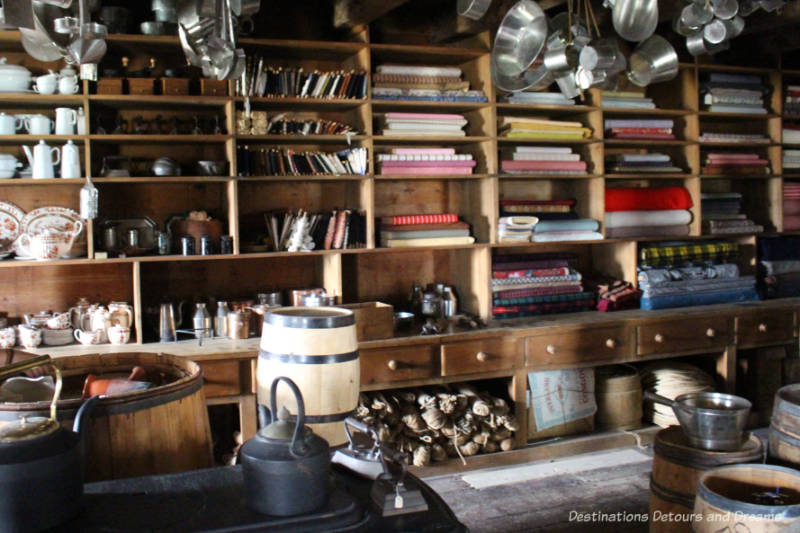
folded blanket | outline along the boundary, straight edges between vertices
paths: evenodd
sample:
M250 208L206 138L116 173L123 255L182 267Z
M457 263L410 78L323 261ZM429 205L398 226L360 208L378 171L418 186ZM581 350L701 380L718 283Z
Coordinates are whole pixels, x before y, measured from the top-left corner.
M749 301L758 300L758 295L755 288L750 288L743 290L739 289L731 291L726 290L674 295L669 296L643 297L640 302L641 309L646 310L651 310L689 306L708 305L722 303Z
M649 246L643 246L640 250L640 266L646 266L651 267L681 265L688 263L703 262L724 262L737 256L739 250L737 242L717 241L697 243L688 242L684 243L664 244Z
M766 275L778 275L797 272L800 272L800 259L796 260L770 261L761 261L760 265Z
M746 276L738 279L724 279L720 280L712 279L679 281L673 282L667 285L643 288L643 297L666 296L714 291L729 290L754 288L756 279L752 276Z
M649 287L669 284L679 281L714 279L739 279L739 267L734 263L725 263L721 264L704 266L694 266L676 267L667 269L659 268L649 269L640 271L637 276L640 287Z
M523 269L495 270L491 273L493 279L533 278L559 276L565 276L571 273L570 269L567 267L555 267L557 268Z
M566 284L550 287L519 289L500 291L493 293L493 298L522 298L536 296L542 296L564 294L569 294L583 292L583 288L581 284Z
M557 220L539 221L534 227L534 233L547 232L582 231L597 231L599 227L598 221L591 219L578 219L574 220Z
M605 212L626 211L669 210L683 210L691 208L693 204L689 191L684 187L672 186L674 187L632 188L608 188L605 192Z
M692 220L692 215L690 211L683 209L673 209L669 210L647 211L638 210L606 212L605 223L607 228L635 227L644 226L667 226L684 225L689 224Z
M603 240L603 235L595 231L548 231L550 232L536 233L532 234L532 242L551 242L572 241L595 240Z
M800 236L776 236L774 237L764 237L758 239L759 250L760 252L759 256L762 261L770 261L793 260L800 259Z
M651 237L684 236L689 235L689 225L670 225L668 226L642 226L614 228L607 228L606 233L606 238L624 238Z
M552 276L539 276L519 277L497 278L492 279L492 285L493 289L502 290L508 290L511 288L518 288L517 286L532 284L539 284L538 286L544 287L548 282L551 286L571 282L579 282L582 278L581 273L573 271L572 273L566 275Z
M493 298L493 306L506 306L530 304L550 303L559 302L572 302L586 299L587 297L591 297L593 293L589 292L579 292L579 293L551 295L543 296L534 296L518 298Z
M530 304L511 306L493 306L492 311L495 319L511 318L549 314L586 311L594 308L594 299L590 292L586 294L591 295L583 300L571 302L561 302Z

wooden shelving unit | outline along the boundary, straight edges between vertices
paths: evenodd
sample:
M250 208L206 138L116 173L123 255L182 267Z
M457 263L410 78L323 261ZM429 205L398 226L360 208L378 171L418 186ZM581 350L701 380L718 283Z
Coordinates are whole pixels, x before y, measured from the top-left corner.
M682 63L676 80L647 88L658 110L603 108L600 91L590 90L585 101L576 106L533 106L499 103L491 82L488 38L476 39L476 48L370 43L367 29L346 42L308 41L249 38L240 42L248 50L280 65L373 71L376 65L387 62L460 66L473 88L485 90L486 103L414 102L372 99L250 98L247 103L255 110L290 111L347 122L360 129L350 142L369 149L371 170L366 175L238 177L236 150L239 145L316 147L332 151L348 144L346 136L235 135L235 116L247 101L233 92L227 97L96 95L88 83L78 95L1 95L0 110L45 112L57 106L83 107L89 129L86 135L41 137L55 147L70 138L82 148L84 167L100 191L101 217L151 216L161 227L172 213L204 208L225 222L235 242L233 256L152 256L104 259L82 258L49 262L0 261L0 286L6 287L3 309L13 318L43 308L68 309L81 295L95 301L126 300L138 310L134 343L123 349L180 351L182 345L152 343L155 318L148 312L160 302L210 298L243 299L263 290L321 286L347 303L374 300L403 304L413 283L444 282L456 286L462 308L491 322L488 330L431 337L399 337L362 345L365 391L487 378L507 380L522 426L516 437L520 447L526 443L525 388L527 371L597 365L707 353L716 358L718 373L729 389L734 384L737 339L733 331L741 313L767 317L777 308L795 314L800 302L764 302L752 307L732 305L663 312L589 313L547 316L499 324L491 320L491 256L500 253L569 252L577 255L583 267L636 283L638 241L619 239L586 242L498 244L499 198L568 196L578 198L578 213L604 222L604 190L612 186L680 184L688 188L695 201L690 239L735 239L751 252L743 261L753 260L756 236L703 236L699 194L705 190L740 190L756 196L762 204L751 216L773 233L782 231L781 197L783 177L800 179L800 172L781 173L782 70ZM624 328L633 347L640 323L668 323L686 315L704 320L721 313L731 320L731 332L723 344L645 355L634 351L586 360L568 358L559 363L531 359L532 343L547 333L573 339L594 335L598 324ZM368 247L355 250L245 253L242 238L270 208L330 209L349 206L367 212ZM390 214L455 212L472 225L476 245L388 250L376 246L375 218ZM700 73L712 70L758 74L768 77L774 89L767 116L701 111L698 87ZM374 156L395 146L426 146L434 144L472 153L478 162L474 175L454 176L377 175ZM427 350L433 362L452 344L468 342L491 353L495 342L508 338L517 340L503 370L444 376L438 366L413 366L399 378L386 370L384 358L418 357ZM222 116L225 135L96 134L96 118L104 113L130 116L168 114ZM528 144L571 145L589 165L587 175L505 174L499 171L500 150ZM135 177L99 177L104 154L151 158L167 154L187 165L199 159L227 159L229 170L225 176ZM469 120L466 137L393 137L380 135L380 116L390 111L463 113ZM0 179L0 199L18 204L25 212L45 204L77 208L82 180ZM516 115L580 121L594 130L591 138L578 141L550 141L499 138L496 118ZM768 156L773 174L763 177L721 177L701 175L701 157L708 149L742 147ZM669 153L684 172L640 174L606 173L604 158L611 149L641 147ZM605 117L675 118L677 140L660 142L605 139L602 132ZM702 143L698 140L704 124L746 124L770 138L769 144ZM178 39L170 36L110 35L108 47L133 54L138 50L180 55ZM0 44L11 62L42 72L55 66L30 59L21 49L18 32L0 32ZM232 347L213 340L203 356L255 357L256 342ZM0 151L23 157L18 145L38 143L38 135L0 136ZM73 346L51 350L55 354L86 353L86 347ZM795 322L780 342L796 342L797 326ZM90 258L95 244L89 238L85 252ZM484 457L470 460L480 466L493 459ZM604 436L596 442L620 441Z

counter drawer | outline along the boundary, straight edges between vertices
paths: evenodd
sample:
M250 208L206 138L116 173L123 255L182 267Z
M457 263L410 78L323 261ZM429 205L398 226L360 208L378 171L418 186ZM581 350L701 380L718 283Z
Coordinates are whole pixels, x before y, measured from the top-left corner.
M198 362L203 372L204 384L203 388L206 398L211 398L229 396L233 396L242 394L240 368L239 361L221 361L217 362Z
M360 362L361 384L363 385L439 377L438 345L420 345L368 350L360 350Z
M681 352L699 350L710 350L723 349L730 341L729 318L689 317L685 319L666 321L637 327L637 354L644 355Z
M525 339L526 366L557 365L596 361L629 359L633 354L630 330L624 327L611 327L607 328L591 328L553 334L532 336Z
M791 310L776 310L771 314L751 314L737 317L737 344L741 346L755 345L790 340L796 336L794 314Z
M518 338L505 339L491 339L445 344L441 348L442 376L448 376L514 369L518 358Z

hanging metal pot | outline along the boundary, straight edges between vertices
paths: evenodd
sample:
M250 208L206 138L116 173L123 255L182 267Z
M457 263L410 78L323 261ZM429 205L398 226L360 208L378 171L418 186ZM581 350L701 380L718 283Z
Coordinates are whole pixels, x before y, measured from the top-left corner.
M328 443L305 425L305 409L302 396L296 384L289 377L278 377L272 383L270 389L270 406L276 406L276 394L278 385L282 380L291 389L297 403L297 419L294 423L285 407L281 407L273 419L265 405L259 405L259 420L262 427L253 439L246 442L240 450L240 461L243 467L247 506L257 512L277 516L292 516L310 512L324 505L328 501L330 456Z
M616 0L612 9L612 20L614 28L621 37L629 41L639 42L644 40L651 36L655 31L658 21L658 0Z
M77 412L72 430L62 427L56 417L56 407L62 387L61 372L54 366L56 385L50 408L50 417L27 417L0 427L0 531L11 531L19 533L33 532L52 528L69 520L80 512L83 483L86 423L99 397L94 397L86 401ZM39 366L52 364L50 357L46 355L0 368L0 380Z

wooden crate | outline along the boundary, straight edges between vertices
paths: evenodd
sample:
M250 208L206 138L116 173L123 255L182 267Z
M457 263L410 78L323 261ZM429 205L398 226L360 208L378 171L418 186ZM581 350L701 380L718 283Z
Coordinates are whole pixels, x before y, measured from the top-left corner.
M201 95L206 96L227 96L228 92L228 80L215 80L202 78L200 81Z
M97 82L97 94L124 94L124 78L100 78Z
M375 301L352 304L348 304L339 306L352 310L355 316L357 336L357 341L363 341L383 339L392 337L394 333L393 318L393 306L385 303Z
M158 80L161 94L166 95L189 95L190 79L188 78L162 78Z
M129 94L134 95L154 95L155 78L128 78L128 84Z

